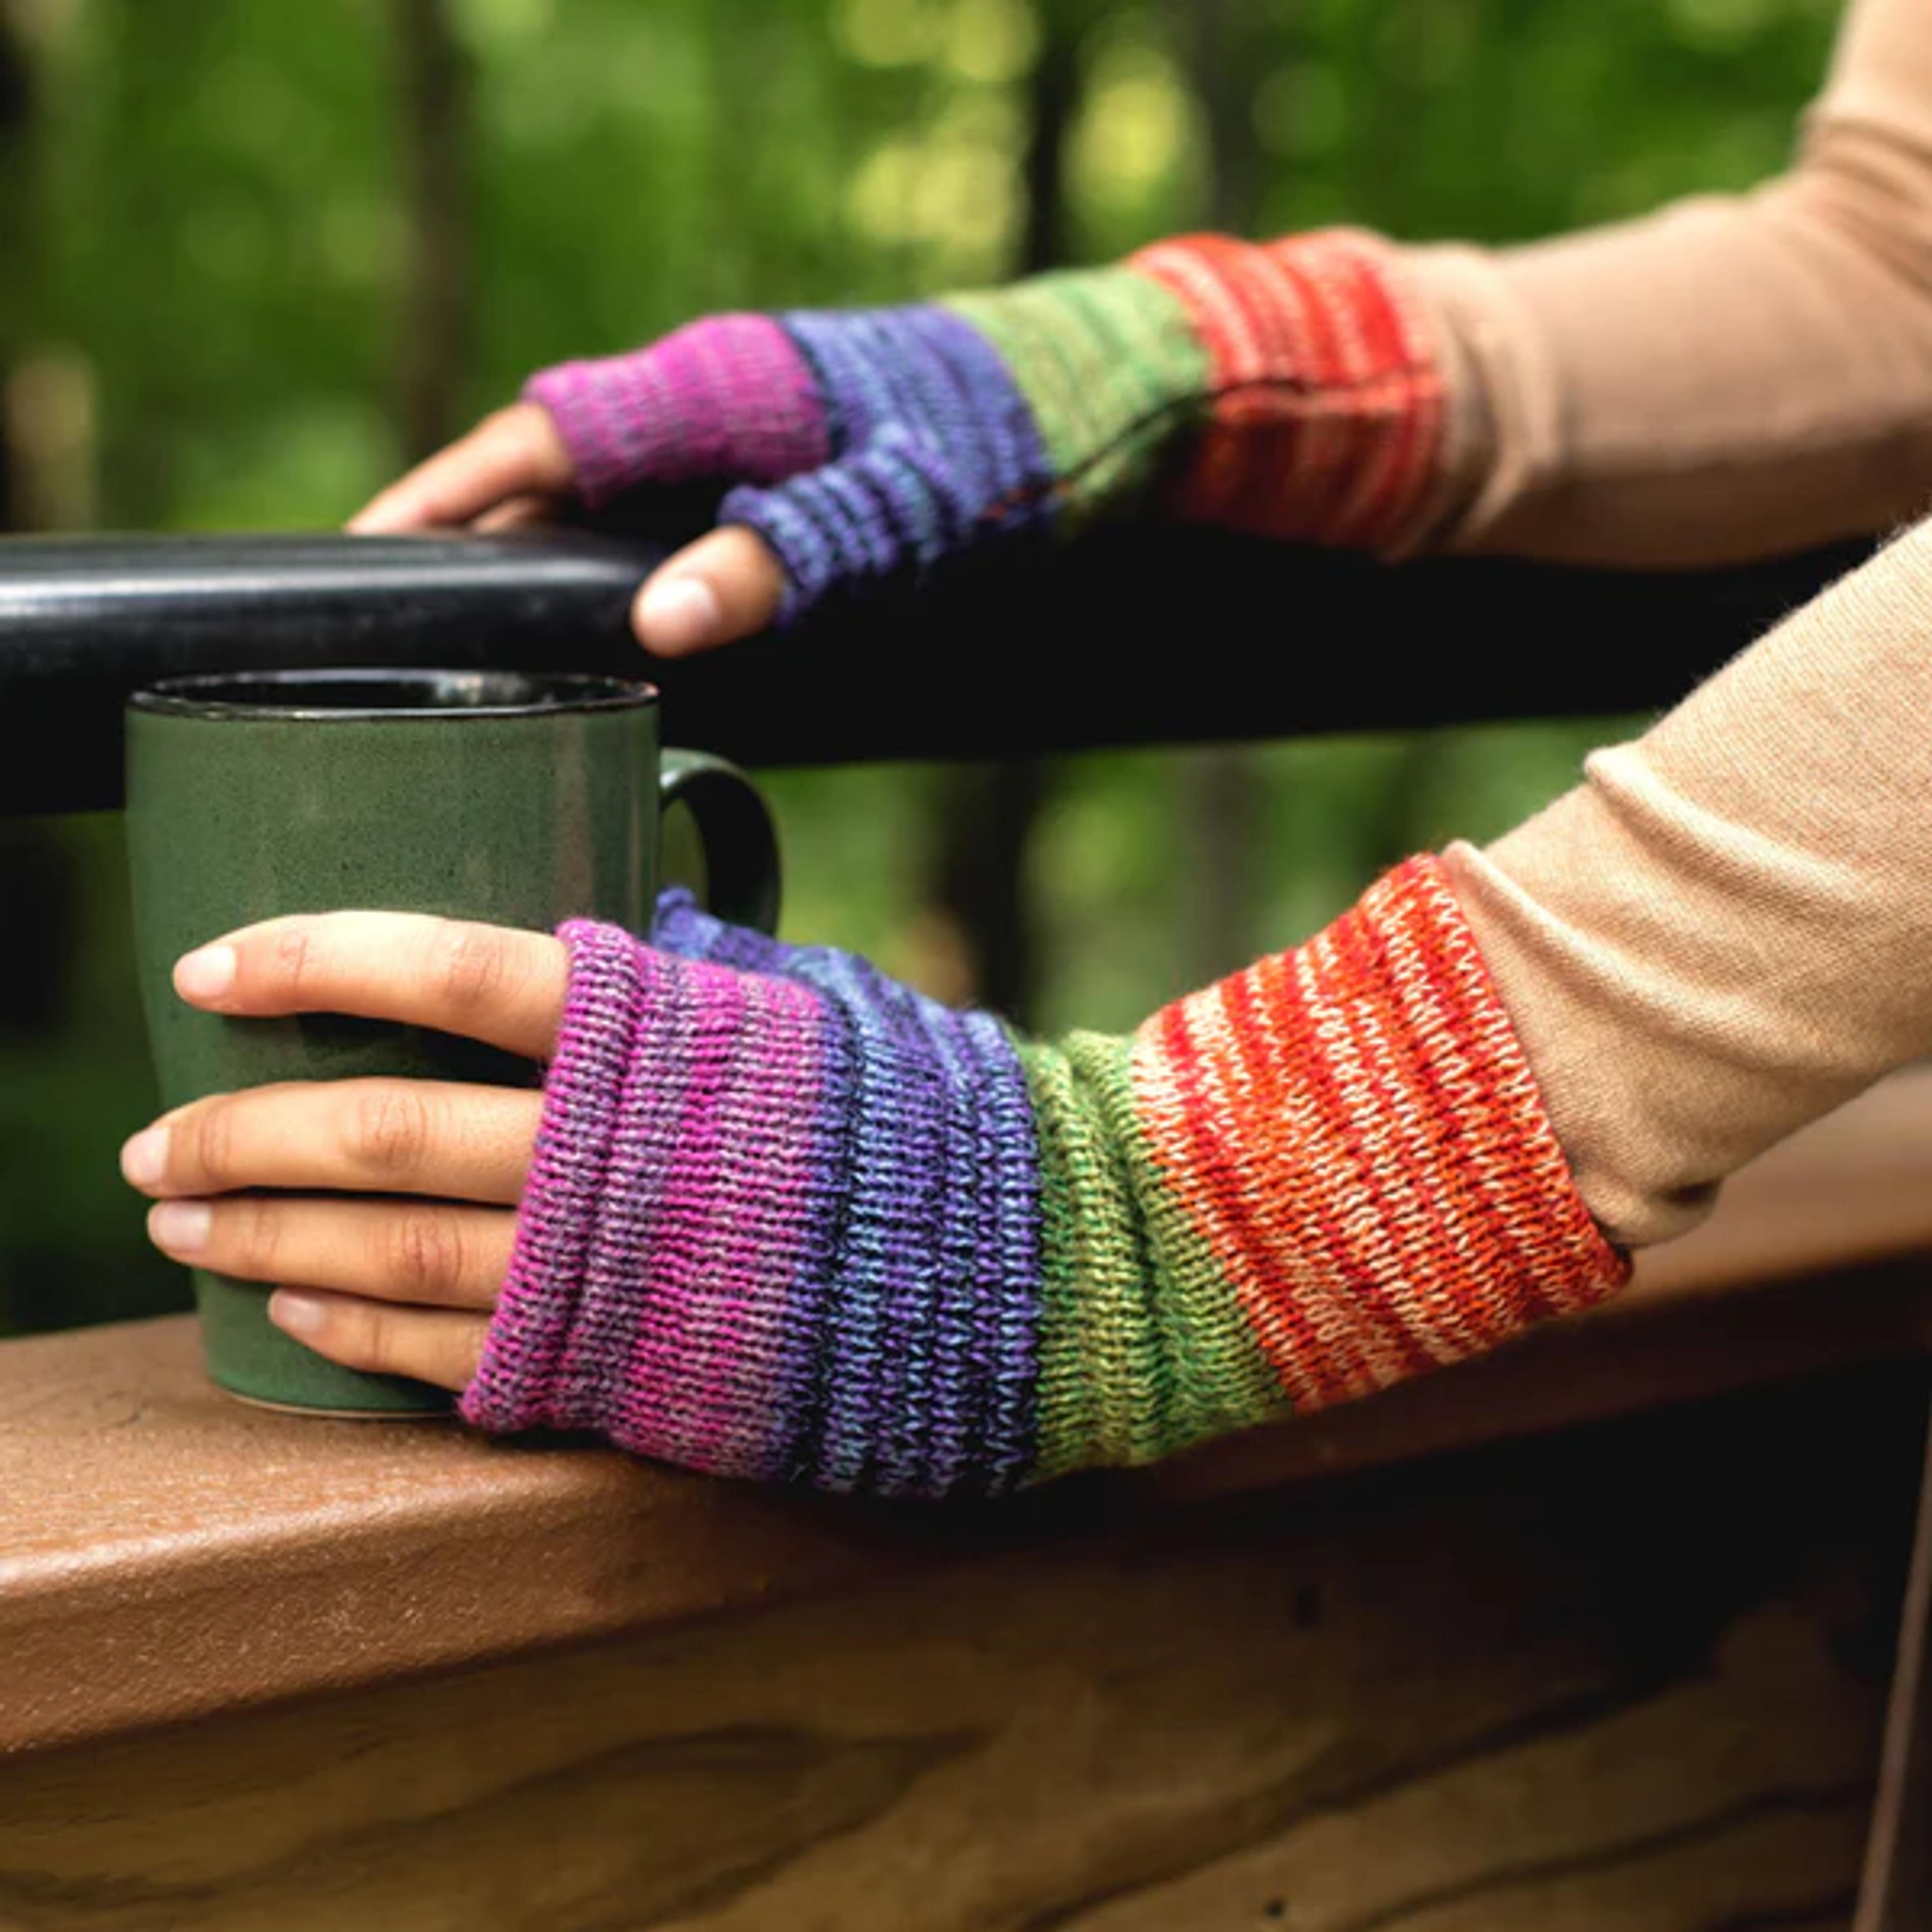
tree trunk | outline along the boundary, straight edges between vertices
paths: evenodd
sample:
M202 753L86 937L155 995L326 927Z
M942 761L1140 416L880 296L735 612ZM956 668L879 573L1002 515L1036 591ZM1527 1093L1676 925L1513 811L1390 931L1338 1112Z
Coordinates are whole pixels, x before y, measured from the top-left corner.
M1267 941L1256 930L1254 914L1260 884L1264 787L1256 756L1246 748L1230 746L1182 754L1178 775L1180 867L1179 918L1183 969L1190 985L1208 982L1246 962ZM1191 78L1204 110L1209 147L1208 224L1220 232L1244 233L1251 224L1258 196L1258 155L1252 125L1251 63L1234 11L1225 0L1178 0L1178 17L1186 48Z
M462 404L471 341L472 210L470 192L470 75L466 53L452 29L444 0L394 0L403 116L405 200L410 240L403 300L399 415L405 458L412 463L434 452L461 427Z
M959 767L946 772L938 790L938 850L934 865L938 922L959 953L957 989L1023 1026L1030 1020L1038 976L1036 922L1024 879L1026 849L1049 789L1048 770L1041 759L1029 758ZM1065 146L1078 92L1078 30L1076 10L1061 0L1042 10L1042 46L1030 84L1029 142L1024 167L1024 215L1013 274L1032 274L1060 263L1065 259Z

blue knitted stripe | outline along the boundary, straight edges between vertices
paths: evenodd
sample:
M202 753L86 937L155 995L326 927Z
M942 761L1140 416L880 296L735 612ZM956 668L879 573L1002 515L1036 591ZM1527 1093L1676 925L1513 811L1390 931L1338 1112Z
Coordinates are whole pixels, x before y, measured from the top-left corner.
M720 518L759 529L784 562L790 585L785 616L807 607L836 583L858 590L928 569L994 533L1046 530L1050 462L1028 406L996 351L980 332L951 310L923 305L850 314L798 310L780 320L811 368L830 417L832 463L775 487L734 488L722 502Z
M1041 1268L1038 1163L1030 1102L1017 1053L999 1023L983 1014L960 1014L895 982L856 955L786 945L711 920L682 893L665 894L652 938L664 950L808 984L825 997L828 1076L817 1140L836 1212L821 1231L832 1256L824 1304L798 1316L800 1331L818 1330L812 1393L795 1418L791 1454L800 1473L823 1486L908 1496L999 1492L1016 1485L1031 1466L1035 1435Z

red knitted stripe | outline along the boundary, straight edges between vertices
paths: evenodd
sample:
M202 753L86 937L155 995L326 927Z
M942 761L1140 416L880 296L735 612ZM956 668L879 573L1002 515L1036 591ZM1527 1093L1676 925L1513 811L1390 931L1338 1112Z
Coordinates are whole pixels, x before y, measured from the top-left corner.
M1249 502L1262 517L1290 496L1298 498L1308 518L1305 534L1326 542L1336 506L1348 486L1351 470L1364 456L1374 426L1355 406L1361 379L1359 357L1351 353L1348 312L1321 284L1315 262L1290 253L1274 257L1258 249L1249 281L1258 297L1290 300L1304 319L1308 359L1296 394L1282 389L1279 371L1296 368L1292 362L1259 372L1244 403L1227 418L1229 429L1242 437L1250 449ZM1293 470L1277 472L1274 466L1283 443L1294 452Z
M1330 1334L1352 1330L1364 1372L1378 1381L1407 1377L1432 1365L1411 1330L1399 1295L1382 1274L1373 1225L1361 1223L1347 1196L1310 1194L1304 1210L1340 1270L1319 1268L1311 1286L1330 1306L1326 1324ZM1279 961L1226 981L1225 1006L1240 1055L1241 1089L1264 1106L1286 1098L1279 1074L1292 1054L1288 1042L1322 1030L1324 1018L1312 1002L1310 987L1280 970ZM1382 1090L1378 1070L1357 1058L1359 1042L1335 1041L1334 1051L1300 1058L1312 1118L1330 1129L1358 1113L1372 1119L1384 1118L1396 1096ZM1226 1114L1214 1124L1224 1138L1224 1159L1238 1160L1244 1136L1229 1134ZM1288 1023L1278 1033L1270 1024L1279 1017ZM1336 1016L1345 1028L1351 1016Z
M1400 1044L1411 1048L1432 1040L1439 1051L1411 1052L1402 1070L1424 1116L1441 1136L1454 1137L1472 1184L1466 1195L1444 1204L1466 1211L1473 1226L1454 1231L1459 1246L1484 1246L1512 1259L1512 1263L1468 1284L1470 1293L1482 1299L1488 1320L1508 1332L1558 1311L1542 1286L1542 1257L1517 1241L1520 1226L1540 1232L1543 1225L1538 1198L1519 1199L1511 1190L1522 1168L1514 1147L1504 1143L1500 1161L1486 1139L1471 1130L1484 1121L1508 1115L1525 1098L1540 1120L1540 1097L1475 947L1474 939L1451 897L1454 920L1418 928L1409 922L1356 919L1339 923L1334 934L1349 982L1386 980L1400 992ZM1462 1042L1436 1016L1461 1013L1486 1030ZM1548 1186L1548 1175L1533 1174L1534 1188ZM1567 1162L1561 1180L1568 1188Z
M1164 242L1133 256L1130 266L1166 285L1184 304L1210 356L1212 393L1208 418L1175 485L1174 513L1287 539L1384 548L1401 536L1430 487L1441 455L1444 412L1441 375L1424 316L1402 290L1395 253L1374 237L1339 230L1298 236L1264 247L1209 235Z
M1525 1057L1437 861L1423 857L1391 872L1352 911L1295 952L1275 957L1162 1010L1137 1036L1132 1060L1136 1107L1152 1156L1239 1301L1298 1408L1361 1395L1430 1367L1485 1351L1542 1316L1586 1306L1624 1282L1628 1263L1606 1243L1576 1192Z
M1211 412L1178 482L1174 507L1178 515L1294 537L1334 493L1333 464L1341 453L1314 401L1321 386L1339 378L1331 319L1291 271L1252 245L1210 235L1159 244L1135 257L1132 265L1168 286L1186 304L1210 358ZM1282 394L1284 383L1294 386L1292 403Z
M1224 1070L1202 1047L1178 1001L1148 1023L1160 1028L1175 1102L1156 1126L1155 1094L1139 1078L1139 1052L1136 1054L1137 1105L1164 1168L1184 1164L1199 1190L1208 1192L1222 1204L1221 1220L1246 1252L1267 1252L1276 1238L1260 1219L1244 1214L1239 1155L1245 1152L1259 1166L1255 1149L1240 1149L1231 1164L1226 1140L1212 1132L1210 1123L1228 1104L1219 1076ZM1336 1324L1319 1292L1306 1298L1257 1293L1252 1279L1241 1271L1228 1270L1240 1304L1294 1406L1313 1408L1345 1399L1367 1370L1356 1358L1352 1338ZM1327 1245L1331 1230L1318 1223L1301 1231L1322 1283L1340 1274L1341 1264Z
M1427 1012L1452 1010L1466 1004L1472 989L1490 1036L1477 1040L1473 1053L1418 1055L1413 1068L1430 1118L1451 1123L1472 1174L1471 1212L1482 1222L1479 1238L1515 1262L1472 1288L1484 1296L1488 1318L1509 1331L1563 1311L1562 1304L1551 1298L1540 1250L1518 1240L1523 1228L1538 1236L1544 1232L1540 1195L1552 1182L1552 1175L1466 1132L1466 1124L1508 1114L1523 1104L1541 1120L1541 1100L1500 1002L1496 999L1473 934L1459 916L1410 952L1406 932L1391 926L1382 934L1396 956L1364 960L1365 968L1386 973L1399 981L1419 974L1413 1022L1424 1025ZM1563 1189L1570 1186L1568 1166L1556 1148Z
M1360 328L1362 349L1349 394L1361 398L1358 413L1366 441L1346 479L1343 500L1323 540L1336 544L1375 548L1406 520L1431 480L1440 448L1444 412L1442 382L1420 312L1398 306L1393 265L1384 249L1364 248L1356 238L1344 236L1322 264L1341 283L1333 306Z

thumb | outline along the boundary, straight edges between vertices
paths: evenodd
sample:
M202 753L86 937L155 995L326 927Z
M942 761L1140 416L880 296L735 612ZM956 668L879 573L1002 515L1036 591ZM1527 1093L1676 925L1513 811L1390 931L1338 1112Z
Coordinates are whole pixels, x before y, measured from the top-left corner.
M776 619L784 596L785 577L776 554L758 533L742 525L728 524L709 532L673 556L647 579L632 604L632 628L641 644L661 657L680 657L717 646L766 629Z

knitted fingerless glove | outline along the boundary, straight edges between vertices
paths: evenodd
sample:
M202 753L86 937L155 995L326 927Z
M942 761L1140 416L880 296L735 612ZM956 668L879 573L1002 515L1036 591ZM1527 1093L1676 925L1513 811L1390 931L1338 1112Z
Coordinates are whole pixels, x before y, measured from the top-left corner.
M1000 291L884 310L723 315L693 323L640 352L542 371L524 392L550 411L573 456L580 492L593 507L642 481L730 480L718 515L760 531L785 566L789 621L837 586L862 590L1000 538L1023 538L1138 504L1158 485L1173 514L1288 538L1383 550L1398 545L1418 520L1442 458L1444 412L1439 350L1396 251L1365 232L1328 230L1260 246L1210 235L1164 242L1111 268L1046 275Z
M721 1473L906 1496L996 1494L1084 1466L1143 1462L1280 1412L1347 1400L1491 1347L1535 1321L1591 1304L1626 1276L1576 1193L1521 1049L1436 862L1400 867L1316 938L1165 1009L1128 1040L1076 1034L1058 1046L1018 1043L991 1016L947 1010L839 951L790 947L718 922L668 895L651 947L610 926L570 925L571 986L508 1278L463 1413L486 1429L589 1429L628 1450Z

